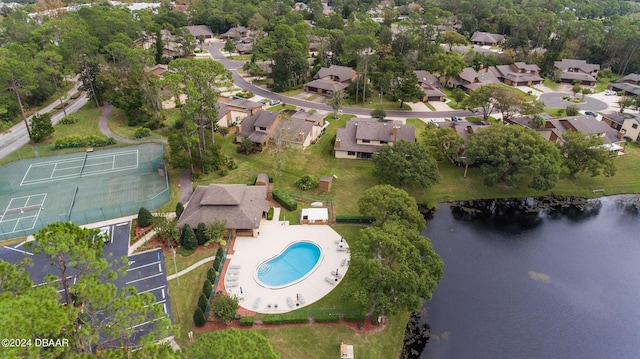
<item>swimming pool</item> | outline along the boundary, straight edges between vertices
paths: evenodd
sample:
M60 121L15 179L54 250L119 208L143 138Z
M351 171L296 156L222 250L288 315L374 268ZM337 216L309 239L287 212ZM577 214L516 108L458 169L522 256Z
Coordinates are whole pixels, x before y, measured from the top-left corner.
M315 269L320 262L322 252L320 247L313 242L305 241L299 241L291 244L287 247L279 254L265 261L258 266L255 275L257 282L265 287L274 288L282 288L296 283L305 278Z

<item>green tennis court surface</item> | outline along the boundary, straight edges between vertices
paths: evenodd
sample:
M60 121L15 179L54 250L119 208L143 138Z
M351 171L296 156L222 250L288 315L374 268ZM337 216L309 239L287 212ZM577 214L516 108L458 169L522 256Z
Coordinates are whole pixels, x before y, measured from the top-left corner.
M0 240L31 234L50 223L69 220L80 225L137 213L141 206L154 210L170 200L170 194L163 159L163 146L155 143L113 149L23 160L0 167Z

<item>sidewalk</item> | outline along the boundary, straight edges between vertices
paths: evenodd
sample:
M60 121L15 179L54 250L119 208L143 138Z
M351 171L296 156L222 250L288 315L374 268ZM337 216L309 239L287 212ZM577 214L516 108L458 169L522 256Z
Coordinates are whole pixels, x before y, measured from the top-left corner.
M211 256L203 259L183 270L175 274L173 274L169 276L167 276L167 281L174 279L183 275L195 269L200 266L205 264L210 263L215 259L215 256Z

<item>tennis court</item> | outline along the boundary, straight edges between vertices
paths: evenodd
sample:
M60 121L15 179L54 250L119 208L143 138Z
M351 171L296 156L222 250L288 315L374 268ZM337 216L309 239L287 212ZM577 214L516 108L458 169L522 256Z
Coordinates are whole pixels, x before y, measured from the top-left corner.
M134 146L23 160L0 167L0 240L8 239L31 234L50 223L61 221L71 221L79 225L130 215L136 214L141 206L153 211L170 200L170 192L163 159L165 149L159 144L144 144Z

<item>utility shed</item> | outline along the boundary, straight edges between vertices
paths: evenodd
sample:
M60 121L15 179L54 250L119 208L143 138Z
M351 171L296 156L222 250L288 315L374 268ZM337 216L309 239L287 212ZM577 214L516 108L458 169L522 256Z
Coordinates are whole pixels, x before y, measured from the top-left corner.
M354 359L354 354L353 345L348 345L344 343L341 343L340 350L340 358L350 359Z
M300 223L303 224L328 224L328 208L303 208L301 212Z
M331 188L333 177L329 176L321 176L319 180L319 189L323 191L327 191L327 192L331 190Z

